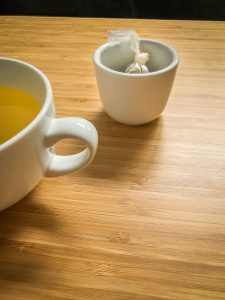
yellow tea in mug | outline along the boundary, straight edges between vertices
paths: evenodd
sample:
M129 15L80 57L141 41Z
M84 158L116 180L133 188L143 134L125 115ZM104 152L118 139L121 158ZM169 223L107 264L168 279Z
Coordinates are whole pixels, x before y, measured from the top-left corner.
M36 117L39 112L41 108L41 104L31 95L25 91L21 89L17 88L4 86L0 86L0 144L5 142L14 136L27 126Z

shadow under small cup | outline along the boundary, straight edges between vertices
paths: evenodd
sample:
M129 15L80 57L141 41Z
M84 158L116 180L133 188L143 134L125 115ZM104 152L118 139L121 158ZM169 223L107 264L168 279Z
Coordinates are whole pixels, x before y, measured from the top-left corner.
M124 73L125 68L134 61L134 54L129 48L128 43L107 43L99 47L94 54L94 62L97 82L101 101L106 112L114 119L119 122L129 125L139 125L147 123L157 118L163 111L167 103L171 89L173 85L177 67L179 62L179 56L175 49L163 43L151 40L141 39L140 44L141 52L146 52L150 54L150 59L147 65L151 73L139 74L130 74Z

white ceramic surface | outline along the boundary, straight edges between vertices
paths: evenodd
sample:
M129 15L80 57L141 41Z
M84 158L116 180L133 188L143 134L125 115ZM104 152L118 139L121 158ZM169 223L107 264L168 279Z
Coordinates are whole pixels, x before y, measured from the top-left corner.
M140 47L142 51L150 53L150 60L147 65L152 72L144 74L127 74L122 72L130 63L134 61L134 54L129 48L128 43L107 43L101 46L95 51L93 59L94 61L96 76L100 97L105 111L115 120L128 125L138 125L147 123L157 118L162 112L166 106L173 83L179 61L179 56L174 48L160 42L145 39L141 39Z
M98 139L98 135L96 129L89 121L82 119L73 117L69 118L55 119L55 111L52 90L49 80L42 72L33 66L24 62L12 59L4 58L0 58L0 85L11 86L17 87L25 90L36 98L42 105L41 110L35 119L25 128L11 139L0 145L0 210L4 209L13 204L23 197L28 193L36 186L43 176L49 177L62 175L85 167L93 160L97 149ZM63 138L72 138L82 140L87 147L85 150L77 154L66 156L55 155L53 148L49 148ZM0 130L5 130L1 127Z

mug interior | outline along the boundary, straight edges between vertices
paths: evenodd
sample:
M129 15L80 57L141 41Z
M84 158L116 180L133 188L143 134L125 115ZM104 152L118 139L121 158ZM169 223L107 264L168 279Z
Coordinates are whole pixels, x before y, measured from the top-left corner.
M43 79L40 71L34 67L26 63L17 60L4 58L0 58L0 86L6 86L18 88L24 90L30 94L37 99L42 106L44 103L46 98L47 90L46 85Z
M105 67L118 72L124 72L128 65L134 62L134 54L129 47L128 41L123 43L109 44L104 45L99 53L99 60ZM177 59L177 55L175 50L167 45L156 41L142 39L140 42L140 46L141 52L146 52L150 54L150 58L148 63L146 64L151 72L156 72L160 70L164 69L170 66Z
M0 57L0 86L13 87L18 88L24 90L33 96L41 105L41 109L35 118L23 129L2 144L0 144L0 150L5 149L16 141L18 141L22 136L27 134L36 125L45 113L51 103L52 99L52 91L50 83L47 77L40 70L33 66L25 62L14 59L8 58Z

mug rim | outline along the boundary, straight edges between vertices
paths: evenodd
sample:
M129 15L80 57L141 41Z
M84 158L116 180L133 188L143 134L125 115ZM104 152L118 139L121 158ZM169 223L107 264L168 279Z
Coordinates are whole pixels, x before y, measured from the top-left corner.
M101 62L100 57L101 53L106 49L111 47L113 45L118 44L121 42L111 43L113 42L108 42L98 47L95 51L93 57L94 62L96 66L106 71L118 76L125 77L131 77L135 78L146 77L153 77L167 72L174 68L178 65L180 58L180 57L176 49L165 43L155 40L143 38L139 39L144 42L148 42L160 45L169 50L173 55L173 59L171 63L166 67L156 71L150 72L149 73L135 74L125 73L114 70L107 67Z
M50 82L46 75L40 70L36 67L24 61L12 58L4 57L0 57L0 61L6 61L19 64L27 67L37 74L41 79L44 84L46 92L44 101L39 112L33 120L24 128L15 135L0 145L0 150L2 150L10 146L19 140L33 129L38 123L44 114L45 114L48 107L51 102L52 96L52 90Z

